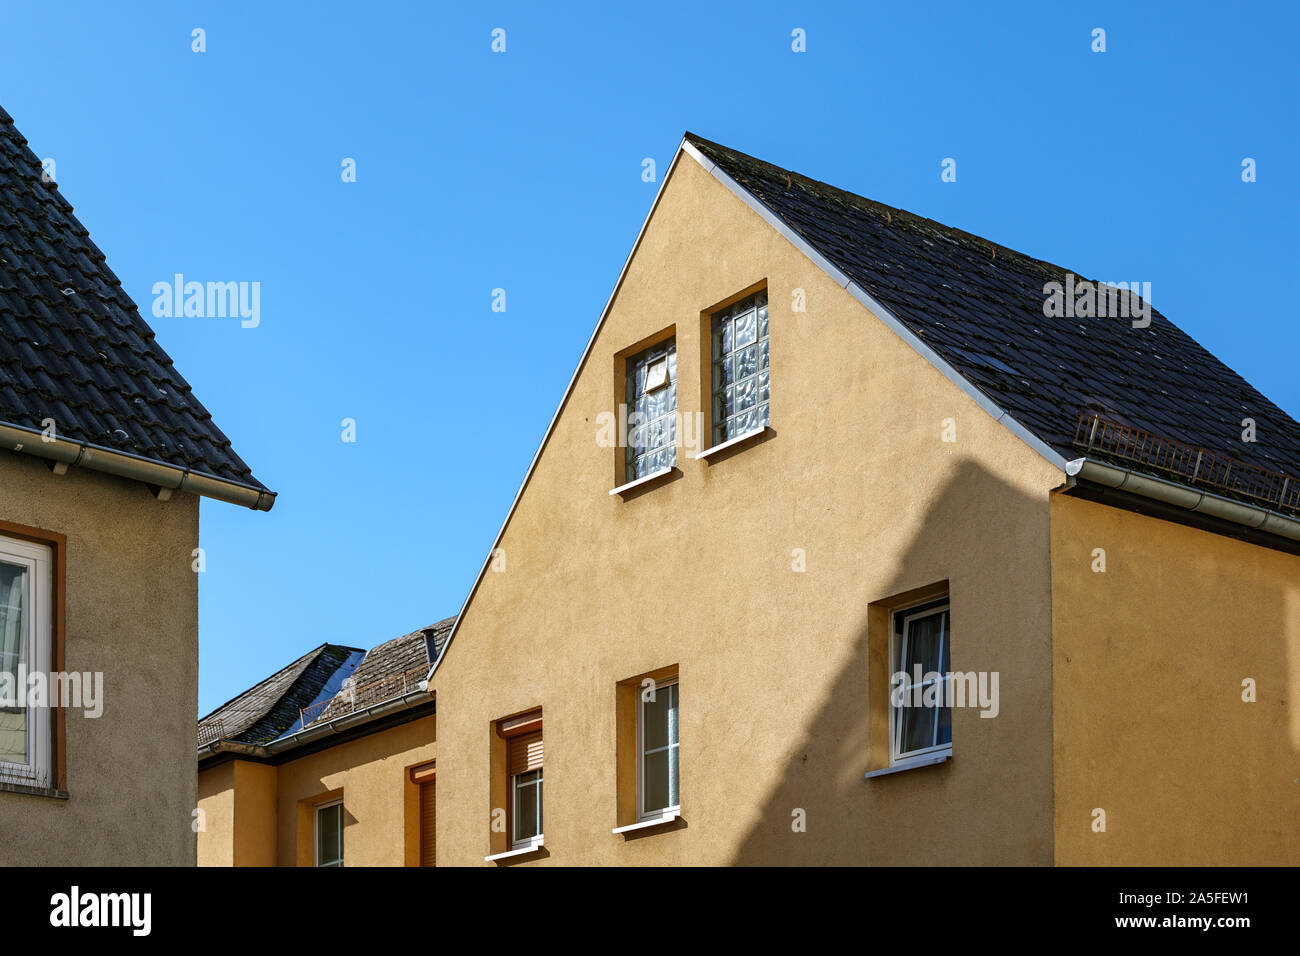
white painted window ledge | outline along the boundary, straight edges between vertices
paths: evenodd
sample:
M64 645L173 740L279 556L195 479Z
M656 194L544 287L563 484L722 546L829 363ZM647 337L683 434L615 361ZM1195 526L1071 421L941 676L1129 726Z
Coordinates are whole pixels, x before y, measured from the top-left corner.
M492 862L509 858L520 856L534 852L544 846L544 838L542 834L535 838L527 845L504 852L484 857L485 862Z
M941 763L951 759L953 753L947 752L927 754L897 762L886 768L867 772L864 777L868 779Z
M657 826L672 822L680 817L680 808L672 808L656 816L641 820L636 823L612 829L612 834L621 834Z
M745 442L770 431L770 425L765 425L757 429L752 430L704 450L693 456L697 460L705 459L727 449Z
M670 474L674 471L674 466L669 466L646 475L632 481L619 486L609 491L609 496L619 495L638 487Z

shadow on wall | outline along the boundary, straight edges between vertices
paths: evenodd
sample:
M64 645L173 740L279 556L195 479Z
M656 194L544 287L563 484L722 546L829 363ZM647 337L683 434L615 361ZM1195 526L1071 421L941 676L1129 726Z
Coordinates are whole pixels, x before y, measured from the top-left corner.
M877 562L876 584L865 580L859 593L833 596L859 608L852 647L802 738L789 751L758 818L731 860L737 865L808 864L1049 864L1052 860L1052 762L1050 560L1048 497L1030 497L975 463L959 465L924 516L897 514L895 528L880 528L881 542L902 537L909 526L916 529L894 562ZM888 647L888 623L873 630L868 624L868 605L947 580L952 622L951 667L954 671L999 671L1000 711L995 719L981 718L977 709L953 709L953 760L868 780L868 746L888 748L888 734L869 734L871 694L887 695L889 667L869 669L873 648ZM807 654L826 656L837 637L808 633L792 621L788 632L807 645ZM862 540L863 568L873 564L865 555L880 543ZM795 830L797 811L803 811L806 832Z
M1300 829L1294 825L1300 793L1300 719L1293 704L1300 682L1300 557L1073 497L1030 496L970 462L946 484L891 568L848 599L861 609L852 646L802 735L782 756L779 773L731 861L738 865L823 864L1195 865L1300 863ZM868 605L945 579L950 583L953 670L999 672L999 714L988 720L972 708L953 710L953 759L942 764L864 780L880 736L869 732L872 695L888 682L868 666L874 646L889 635L868 623ZM813 656L833 653L834 638L808 633L792 620L787 631ZM1258 686L1256 703L1242 701L1242 681L1251 676ZM1107 549L1106 571L1093 570L1096 547ZM1094 809L1106 809L1106 832L1094 831ZM793 826L801 811L806 830ZM916 517L897 515L899 527Z

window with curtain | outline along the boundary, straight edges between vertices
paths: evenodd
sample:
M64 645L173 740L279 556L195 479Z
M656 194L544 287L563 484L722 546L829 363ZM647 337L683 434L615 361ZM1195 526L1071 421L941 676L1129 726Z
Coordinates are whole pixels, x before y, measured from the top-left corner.
M49 547L26 541L0 537L0 676L0 762L0 777L16 782L47 786L51 783L50 750L50 708L27 700L28 676L35 672L49 673L52 650L50 573L52 557Z
M316 866L321 867L342 867L344 863L344 809L342 800L317 806L315 814L316 818Z
M945 706L948 698L946 676L950 671L950 616L948 600L944 599L895 612L892 639L893 672L905 674L900 695L901 705L893 707L892 758L898 760L951 749L951 706ZM932 689L933 704L924 704L926 691ZM918 706L914 702L918 687L922 703Z
M629 428L626 451L626 480L631 481L676 465L676 440L677 378L675 338L670 338L626 360L626 400Z
M713 445L756 431L769 423L770 388L768 310L767 294L764 290L712 315L711 324Z
M679 782L679 770L678 683L674 681L656 683L652 700L641 699L638 712L639 772L640 789L639 814L641 818L653 816L678 807L680 803Z

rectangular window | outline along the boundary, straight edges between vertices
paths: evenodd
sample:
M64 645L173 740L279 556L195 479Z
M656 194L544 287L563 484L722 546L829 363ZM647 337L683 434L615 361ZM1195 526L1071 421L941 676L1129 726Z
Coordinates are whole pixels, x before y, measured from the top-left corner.
M28 675L38 672L49 675L53 643L51 623L51 582L52 550L47 546L0 536L0 780L42 787L53 787L51 761L51 701L28 699Z
M646 699L646 692L641 692L638 713L638 770L639 790L638 813L640 818L656 816L666 811L677 809L680 804L679 781L679 727L678 712L679 694L677 681L655 683L652 701Z
M626 480L630 481L675 466L677 390L676 348L674 336L626 360L626 400L629 431L626 452Z
M316 866L321 867L342 867L344 863L344 809L342 799L317 806L315 811L316 825Z
M719 444L769 425L770 374L767 294L764 290L712 315L711 325L713 445Z
M508 768L511 784L512 818L512 849L533 844L543 833L543 740L540 731L510 738L508 742Z
M894 675L900 675L897 685L891 680L892 711L891 757L893 761L951 750L951 710L949 697L950 649L950 613L947 597L924 604L894 611L891 638L891 659Z

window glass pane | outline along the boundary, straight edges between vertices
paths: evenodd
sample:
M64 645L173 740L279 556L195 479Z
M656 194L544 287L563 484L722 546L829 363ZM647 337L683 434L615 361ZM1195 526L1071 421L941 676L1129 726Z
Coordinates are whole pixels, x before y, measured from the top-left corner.
M514 829L514 839L518 841L528 839L542 833L541 801L542 785L541 770L515 776Z
M735 407L737 411L747 410L755 404L757 396L757 382L756 378L751 378L737 385L735 392Z
M940 676L949 672L949 614L946 609L914 617L905 617L902 634L898 635L895 666L906 673L907 705L897 711L899 734L898 746L900 754L927 749L940 744L951 743L951 712L940 696L938 705L924 704L925 692L943 694L948 687ZM921 672L921 701L916 703L911 691L916 679L918 666Z
M648 751L663 747L669 743L668 730L672 684L668 687L660 687L656 689L654 701L643 701L644 732L643 737L644 747Z
M738 381L755 374L757 370L758 351L756 346L749 346L736 354L735 377Z
M329 807L321 808L317 813L318 859L321 866L340 861L343 855L342 836L342 804L336 804Z
M735 319L735 346L739 348L753 343L757 336L757 316L755 311L749 309Z
M669 694L668 729L668 741L674 745L679 743L678 722L678 685L674 683L667 688Z
M18 683L18 670L20 665L27 664L28 628L26 601L28 586L28 569L20 565L0 563L0 670L10 675L8 686L14 689L15 695L22 694L23 688ZM28 763L28 716L24 706L0 707L0 760L23 764Z
M633 480L675 464L675 413L677 406L675 340L670 340L627 359L627 399L629 423L625 461L626 480ZM659 364L661 368L666 359L667 383L647 393L646 369Z
M643 783L643 811L648 813L669 807L670 789L669 770L670 754L676 751L662 750L645 756Z
M906 670L911 681L915 665L921 664L922 675L940 670L940 640L943 630L943 620L947 614L936 614L925 617L912 619L907 624L907 655Z
M931 747L933 742L935 709L922 706L905 706L900 710L902 722L900 746L900 754Z

